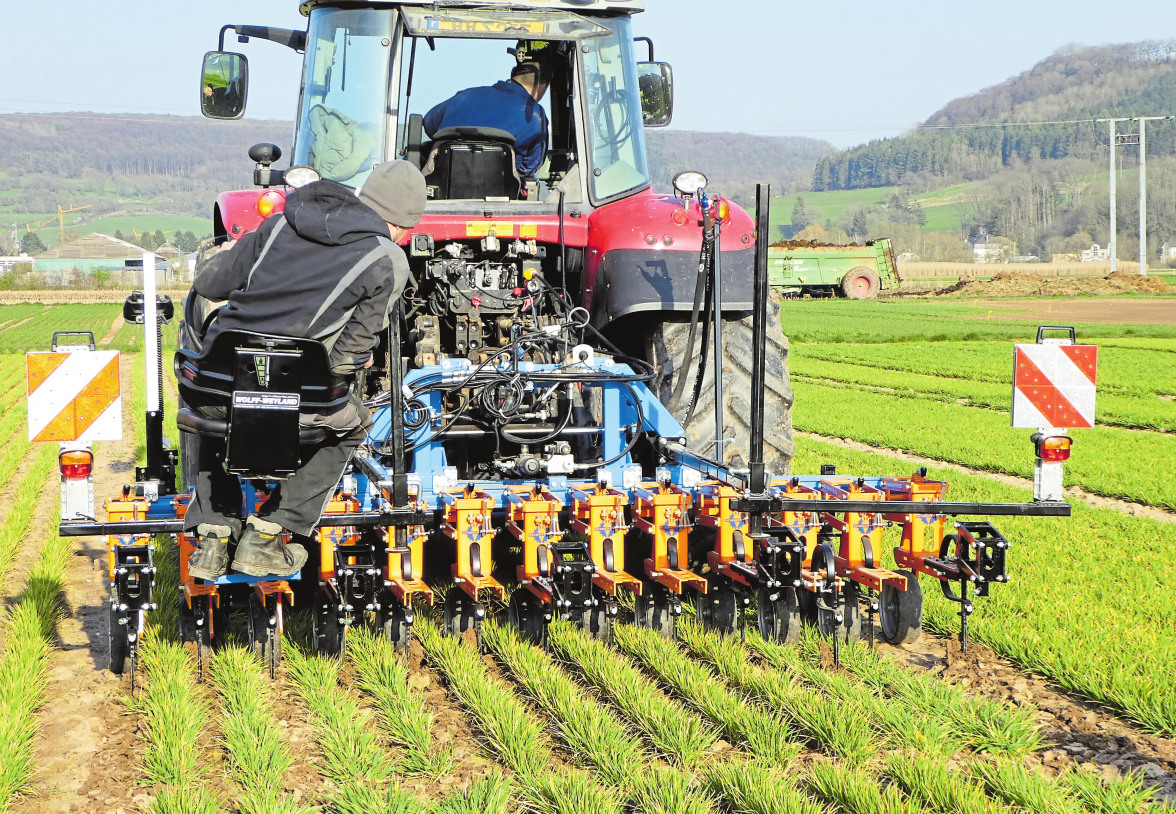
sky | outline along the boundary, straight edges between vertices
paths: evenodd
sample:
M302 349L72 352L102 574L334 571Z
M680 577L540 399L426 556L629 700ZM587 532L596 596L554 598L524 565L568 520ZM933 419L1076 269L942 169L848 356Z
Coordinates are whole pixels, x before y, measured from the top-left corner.
M636 17L634 34L654 38L657 59L673 64L675 81L674 129L740 132L821 139L843 148L903 133L948 103L1017 75L1066 44L1097 45L1176 37L1176 4L1169 0L1066 0L995 0L968 4L955 0L804 0L646 0L647 11ZM89 111L198 115L197 87L202 54L216 48L219 27L225 24L264 24L297 29L306 26L294 0L202 0L195 2L60 0L0 0L0 77L0 113ZM225 48L245 52L251 64L250 104L245 118L291 120L295 113L301 57L279 45L255 40L238 46L231 34Z

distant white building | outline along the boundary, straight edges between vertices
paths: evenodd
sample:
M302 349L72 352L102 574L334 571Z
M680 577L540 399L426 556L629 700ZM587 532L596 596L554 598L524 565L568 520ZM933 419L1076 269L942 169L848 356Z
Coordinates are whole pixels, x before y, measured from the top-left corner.
M1099 262L1109 261L1109 249L1100 248L1099 244L1092 244L1091 248L1082 251L1080 257L1080 261L1084 263Z
M1008 247L982 230L976 235L972 241L974 252L974 264L1000 264L1006 262L1006 255L1015 252L1015 243L1010 252Z
M1160 262L1169 264L1176 263L1176 243L1172 242L1165 242L1162 246L1160 252Z

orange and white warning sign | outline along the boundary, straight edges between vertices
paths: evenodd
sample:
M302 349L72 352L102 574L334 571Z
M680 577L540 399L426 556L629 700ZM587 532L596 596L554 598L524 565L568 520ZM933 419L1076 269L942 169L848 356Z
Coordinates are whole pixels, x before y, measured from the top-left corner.
M1014 387L1011 425L1016 428L1089 428L1095 424L1095 387L1097 372L1097 345L1017 344L1015 350Z
M27 397L29 441L92 441L117 440L122 437L121 399L118 351L77 351L73 352L27 352Z

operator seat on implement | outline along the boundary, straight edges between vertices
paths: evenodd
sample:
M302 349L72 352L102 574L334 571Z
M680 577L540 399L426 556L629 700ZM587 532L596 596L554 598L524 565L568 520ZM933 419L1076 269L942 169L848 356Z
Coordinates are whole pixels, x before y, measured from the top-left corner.
M436 133L424 169L429 199L486 199L493 198L518 199L523 180L517 175L514 136L505 130L486 127L461 126L445 128Z
M301 447L325 442L330 428L303 424L302 415L331 412L346 402L350 394L350 378L331 374L327 347L317 340L278 336L239 330L227 330L217 335L202 355L182 348L175 354L174 369L181 394L187 406L177 412L177 426L180 431L226 442L225 470L245 479L286 479L302 464Z

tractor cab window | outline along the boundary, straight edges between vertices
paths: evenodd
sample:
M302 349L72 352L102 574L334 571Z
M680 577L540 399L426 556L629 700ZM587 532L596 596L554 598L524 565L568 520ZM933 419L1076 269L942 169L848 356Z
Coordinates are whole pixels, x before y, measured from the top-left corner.
M585 195L581 169L585 157L577 147L578 97L575 78L579 45L611 33L601 22L564 11L529 10L525 12L434 8L427 10L403 9L405 36L398 67L399 95L396 107L398 154L423 169L432 199L502 199L524 202L554 202L562 192L567 202L582 202ZM548 125L545 150L535 149L532 115L525 88L510 78L520 59L540 59L551 75L547 91L538 104ZM513 105L525 106L525 125L520 125Z
M612 29L610 36L586 40L583 58L584 79L587 109L590 166L589 187L592 200L597 203L650 184L646 159L640 89L637 74L630 23L626 17L609 21Z
M324 178L358 188L368 176L372 167L383 160L392 33L392 15L386 10L321 8L313 10L309 22L301 107L293 163L313 167Z

